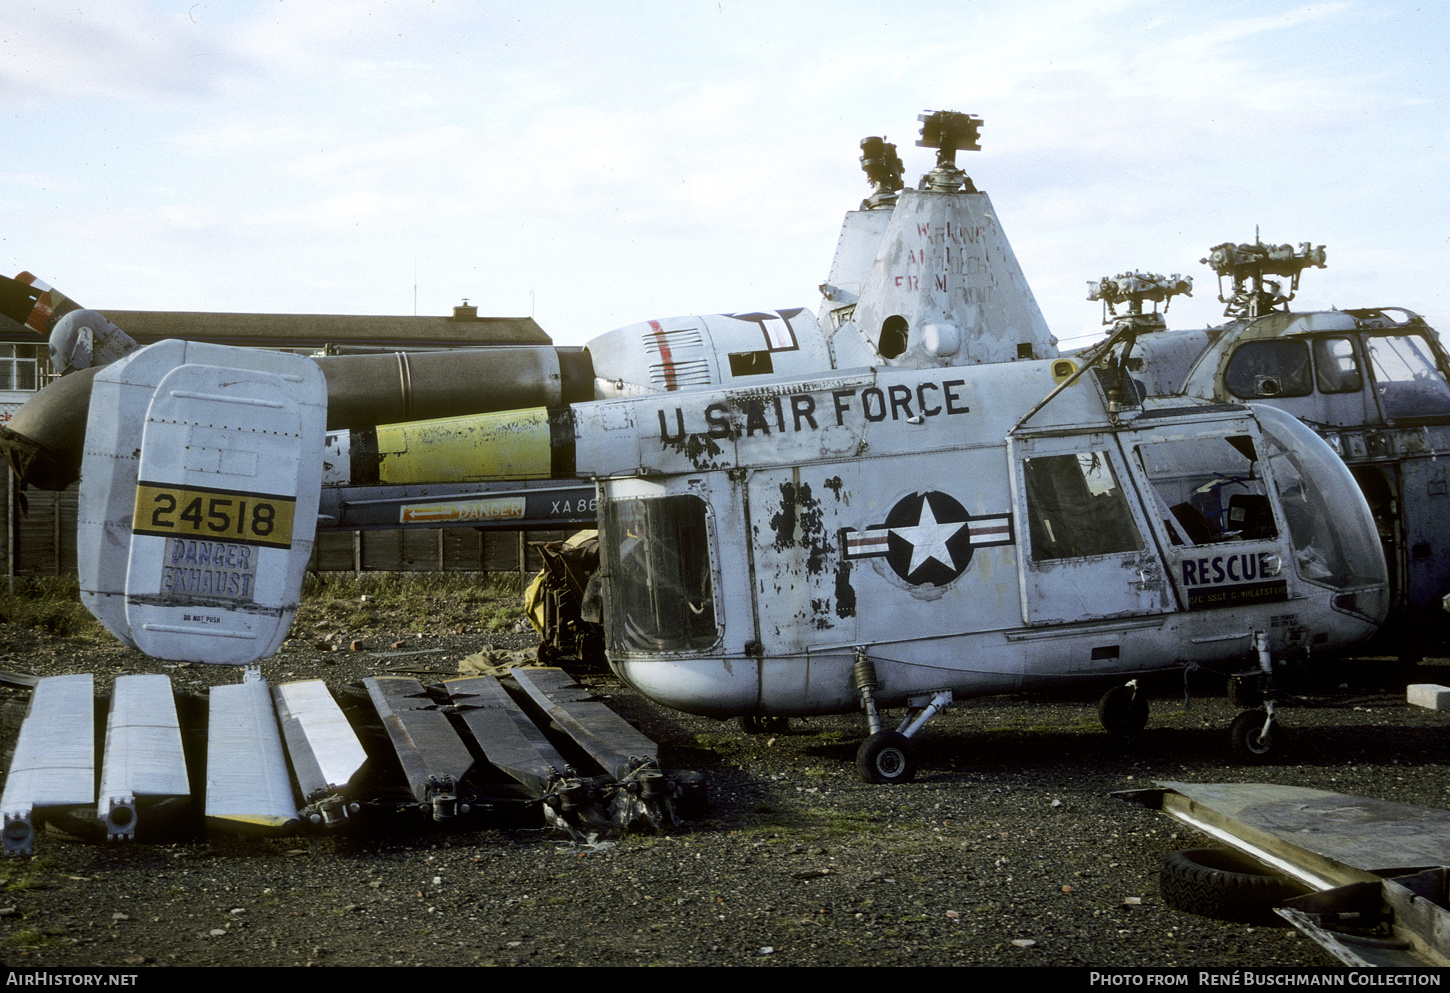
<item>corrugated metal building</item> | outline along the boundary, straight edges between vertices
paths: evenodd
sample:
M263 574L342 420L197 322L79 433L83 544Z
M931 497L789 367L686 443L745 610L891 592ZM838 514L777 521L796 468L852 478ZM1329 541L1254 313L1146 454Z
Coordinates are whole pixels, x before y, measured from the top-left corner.
M109 320L143 345L171 338L317 354L455 349L552 344L551 339L532 318L481 317L466 301L450 317L169 312L100 310ZM557 532L487 534L466 528L320 534L311 568L320 571L534 571L540 564L527 542L561 537ZM31 489L21 496L7 471L3 558L7 576L76 574L77 486L56 493ZM47 343L27 328L0 314L0 423L51 378Z

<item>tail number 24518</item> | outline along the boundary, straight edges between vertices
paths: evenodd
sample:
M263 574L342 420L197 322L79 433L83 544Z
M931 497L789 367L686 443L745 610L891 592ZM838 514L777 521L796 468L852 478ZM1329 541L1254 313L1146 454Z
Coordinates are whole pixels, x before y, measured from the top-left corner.
M206 537L246 542L283 549L291 547L295 498L227 490L176 486L137 482L133 533L163 537Z

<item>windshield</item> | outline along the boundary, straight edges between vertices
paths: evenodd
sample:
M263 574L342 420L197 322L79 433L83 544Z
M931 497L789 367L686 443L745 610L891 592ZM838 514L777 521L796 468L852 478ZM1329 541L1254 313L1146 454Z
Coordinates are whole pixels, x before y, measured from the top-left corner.
M1420 335L1372 336L1365 340L1378 396L1382 404L1384 416L1390 419L1441 416L1450 414L1450 388L1438 367L1428 341Z
M1387 568L1369 509L1349 470L1310 429L1294 418L1275 408L1253 405L1268 444L1268 460L1290 535L1296 570L1302 579L1341 590L1388 584Z
M612 499L601 508L601 553L605 583L606 635L610 651L620 653L702 650L713 646L719 638L709 545L706 505L698 496L679 496Z

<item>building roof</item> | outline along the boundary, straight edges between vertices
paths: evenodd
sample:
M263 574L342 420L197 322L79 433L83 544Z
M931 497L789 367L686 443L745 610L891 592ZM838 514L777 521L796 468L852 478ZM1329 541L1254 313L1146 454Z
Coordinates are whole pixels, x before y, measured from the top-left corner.
M143 345L170 338L255 347L320 348L328 344L363 345L381 348L436 349L464 346L497 345L549 345L553 341L531 317L476 317L476 307L457 307L452 317L127 311L97 309L109 320ZM35 341L39 337L23 326L0 315L0 338L13 341Z

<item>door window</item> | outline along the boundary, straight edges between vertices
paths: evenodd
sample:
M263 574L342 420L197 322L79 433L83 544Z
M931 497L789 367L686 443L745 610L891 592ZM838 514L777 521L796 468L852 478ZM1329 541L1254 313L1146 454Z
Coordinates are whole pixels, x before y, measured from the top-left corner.
M705 501L692 495L611 499L601 507L601 551L605 576L606 634L611 650L627 653L700 650L714 645L719 637Z
M1265 482L1255 474L1256 455L1252 438L1246 435L1181 439L1138 446L1137 455L1148 479L1171 544L1193 546L1235 541L1273 539L1278 534Z
M1234 396L1244 399L1308 396L1312 389L1309 355L1304 341L1276 340L1262 340L1244 343L1233 354L1225 372L1225 385Z
M1387 568L1370 515L1360 510L1365 501L1347 466L1334 457L1303 423L1272 407L1255 408L1266 437L1266 452L1288 528L1296 571L1305 580L1343 590L1348 590L1388 583Z
M1024 463L1024 478L1030 527L1032 560L1038 561L1109 554L1143 549L1143 541L1133 521L1126 499L1104 451L1027 458Z
M1361 391L1363 383L1362 377L1354 351L1352 340L1347 338L1320 338L1313 341L1314 363L1317 389L1322 393L1351 393Z

